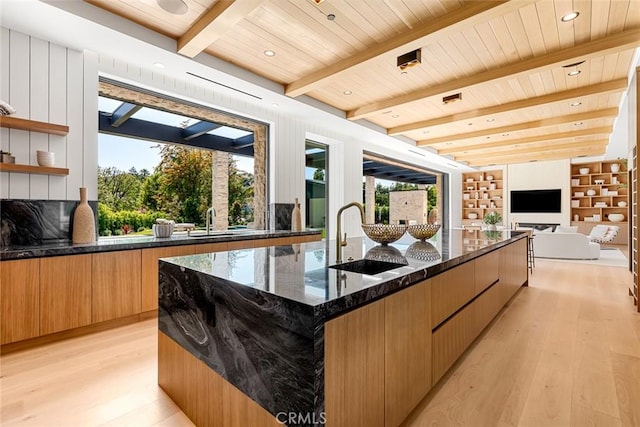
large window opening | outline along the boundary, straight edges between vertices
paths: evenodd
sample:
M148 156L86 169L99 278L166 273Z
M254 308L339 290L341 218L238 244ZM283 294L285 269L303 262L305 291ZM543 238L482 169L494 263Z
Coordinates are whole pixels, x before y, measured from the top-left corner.
M443 223L442 175L438 173L377 156L365 154L363 161L363 194L367 223L400 224Z
M223 230L233 228L264 228L266 187L266 126L232 116L219 120L223 115L219 112L146 94L147 100L116 98L104 90L105 84L101 81L101 95L99 99L99 117L100 123L98 171L99 232L101 236L151 234L151 226L158 217L176 221L179 230L192 232L204 229L207 216L211 217L213 230ZM133 94L127 88L126 93L133 99Z
M318 228L326 231L327 202L328 196L327 191L328 187L327 183L328 173L327 169L328 161L328 146L326 145L307 140L305 147L305 207L306 223L308 227Z

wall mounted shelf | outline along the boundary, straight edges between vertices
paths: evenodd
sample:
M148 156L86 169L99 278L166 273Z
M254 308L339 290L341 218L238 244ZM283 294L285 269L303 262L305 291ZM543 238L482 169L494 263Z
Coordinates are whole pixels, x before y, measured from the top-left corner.
M68 126L19 118L8 116L0 116L0 127L30 131L50 134L55 135L64 136L68 134L69 130Z
M34 174L53 175L65 176L69 174L69 169L65 168L48 167L25 165L20 164L4 163L0 163L0 171L5 172L30 173Z

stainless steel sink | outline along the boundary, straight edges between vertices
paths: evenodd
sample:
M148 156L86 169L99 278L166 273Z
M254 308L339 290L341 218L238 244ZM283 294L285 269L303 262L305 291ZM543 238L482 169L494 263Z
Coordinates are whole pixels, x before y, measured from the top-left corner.
M403 264L374 260L364 259L354 261L335 265L328 267L330 268L368 275L374 275L397 268L406 266Z

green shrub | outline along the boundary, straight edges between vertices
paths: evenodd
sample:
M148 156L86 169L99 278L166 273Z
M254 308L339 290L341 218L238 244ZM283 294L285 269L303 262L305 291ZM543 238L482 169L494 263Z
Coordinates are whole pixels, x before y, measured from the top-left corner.
M137 232L142 232L146 230L147 228L143 226L141 228L140 226L137 230Z
M116 211L114 211L104 204L98 203L98 222L99 234L103 236L110 235L119 235L123 234L123 226L128 225L131 230L137 230L151 228L156 219L167 216L163 213L159 212ZM110 233L106 234L108 230Z

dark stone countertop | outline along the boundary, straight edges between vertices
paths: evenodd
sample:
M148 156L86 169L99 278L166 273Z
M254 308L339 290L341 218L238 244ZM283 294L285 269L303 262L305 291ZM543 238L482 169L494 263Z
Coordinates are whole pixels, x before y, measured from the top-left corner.
M230 251L217 253L215 257L205 254L166 258L167 262L219 279L313 308L317 321L335 316L355 307L372 301L406 286L423 280L524 237L522 233L513 231L495 232L452 230L448 232L439 231L431 240L424 242L409 239L409 244L396 243L386 246L378 245L367 238L351 238L343 251L343 259L368 259L400 263L406 265L374 275L361 274L330 268L335 262L335 241L326 241L301 244ZM265 264L266 260L272 260L270 264Z
M319 234L322 230L314 229L309 229L301 231L275 230L255 230L239 229L237 230L217 231L210 236L195 232L188 236L184 233L176 233L168 238L158 238L151 236L113 237L101 238L96 242L85 244L73 244L69 241L65 241L31 246L8 246L0 247L0 261L56 256L140 249L171 246L189 245L261 239Z

